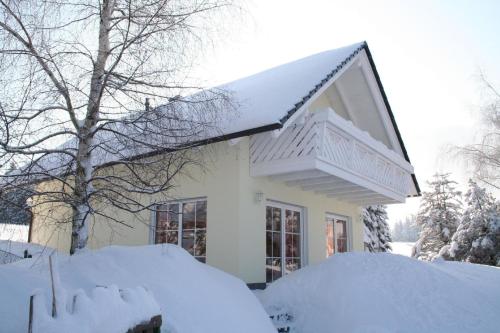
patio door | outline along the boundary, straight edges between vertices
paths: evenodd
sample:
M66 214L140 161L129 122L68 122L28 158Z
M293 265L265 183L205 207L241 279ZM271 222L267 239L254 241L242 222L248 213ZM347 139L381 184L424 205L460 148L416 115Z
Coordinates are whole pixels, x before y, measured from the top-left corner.
M282 276L300 268L303 264L302 259L303 248L302 244L303 226L303 216L302 209L298 207L279 203L269 202L266 208L266 283L274 281Z

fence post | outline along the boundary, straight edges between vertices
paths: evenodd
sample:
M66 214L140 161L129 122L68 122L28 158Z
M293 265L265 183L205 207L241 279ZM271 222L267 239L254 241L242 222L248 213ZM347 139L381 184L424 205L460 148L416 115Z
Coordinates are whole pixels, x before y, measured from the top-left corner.
M29 322L28 333L33 333L33 327L32 329L33 323L33 305L34 295L32 295L30 296L29 307Z
M52 317L56 317L57 313L56 304L55 287L54 285L53 266L52 255L50 255L49 258L49 264L51 281L52 297Z

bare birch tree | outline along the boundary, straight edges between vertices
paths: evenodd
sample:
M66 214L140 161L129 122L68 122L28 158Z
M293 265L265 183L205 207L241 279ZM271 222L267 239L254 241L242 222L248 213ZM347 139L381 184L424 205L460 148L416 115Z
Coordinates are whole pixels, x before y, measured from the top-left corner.
M70 206L72 213L67 222L72 224L71 254L87 245L89 217L99 215L119 223L127 223L108 215L102 207L108 205L134 213L152 207L137 200L137 195L164 193L172 187L172 179L188 165L201 162L197 151L200 140L216 135L218 119L233 106L229 95L216 89L204 90L190 79L189 72L196 52L213 36L221 17L227 14L232 5L228 0L0 0L0 165L3 169L0 187L3 191L51 179L61 185L57 190L33 190L37 204L56 203ZM18 166L16 171L4 172L12 162ZM159 107L149 106L149 100L154 100Z
M498 89L481 74L481 81L484 87L483 93L483 103L480 109L480 113L483 126L478 132L480 136L477 143L455 148L455 150L473 166L474 178L496 189L500 189L500 93Z

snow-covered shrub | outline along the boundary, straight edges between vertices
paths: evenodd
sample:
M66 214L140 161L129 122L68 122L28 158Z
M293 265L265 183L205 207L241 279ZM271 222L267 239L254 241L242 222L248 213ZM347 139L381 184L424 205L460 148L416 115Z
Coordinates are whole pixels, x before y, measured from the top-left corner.
M27 200L31 197L32 193L30 189L17 188L8 190L0 191L0 223L11 224L28 224L31 218L31 217Z
M443 247L440 253L445 259L500 266L500 215L499 204L495 202L494 197L484 189L480 187L473 181L469 179L469 188L465 196L465 202L466 206L461 220L457 230L453 236L450 244Z
M387 221L388 218L385 205L374 205L372 206L368 206L363 209L364 235L364 244L366 249L370 252L386 252L391 249L390 243L391 241L390 230Z
M450 243L451 239L457 228L461 215L461 207L460 198L461 192L455 189L456 182L448 179L449 174L435 174L433 180L428 183L432 190L428 192L423 192L420 208L417 217L417 223L422 229L418 239L412 251L412 256L419 259L426 260L432 260L438 256L441 249Z

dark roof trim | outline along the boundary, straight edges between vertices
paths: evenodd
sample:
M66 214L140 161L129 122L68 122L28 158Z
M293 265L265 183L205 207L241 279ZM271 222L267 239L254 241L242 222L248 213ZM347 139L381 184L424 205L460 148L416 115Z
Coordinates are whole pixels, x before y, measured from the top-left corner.
M95 168L102 168L107 167L118 164L123 163L123 161L131 161L149 157L157 156L157 155L183 149L201 146L229 140L233 139L252 135L256 134L270 131L282 128L283 125L279 123L275 123L273 124L267 125L255 128L232 133L218 136L207 139L201 140L195 142L191 142L185 146L180 146L177 148L161 149L138 155L135 155L129 158L116 161L109 162L98 166Z
M133 161L144 158L153 157L162 154L184 149L186 149L224 141L270 131L282 128L284 126L278 122L273 124L267 125L255 128L219 136L190 143L185 146L180 146L176 148L162 149L155 150L150 152L136 155L126 158L101 164L94 167L94 170L96 170L115 165L122 164L128 161ZM29 182L28 184L37 184L41 182L56 179L58 178L54 176L47 176ZM65 173L61 175L68 176L70 172Z
M395 131L405 159L411 164L407 151L402 138L401 134L399 130L393 113L391 108L386 94L379 75L374 62L372 55L369 49L368 45L365 40L363 47L365 50L377 82L377 84L383 98L384 103L388 112L392 124ZM415 174L411 174L412 178L417 194L416 196L421 196L421 191L417 180Z

